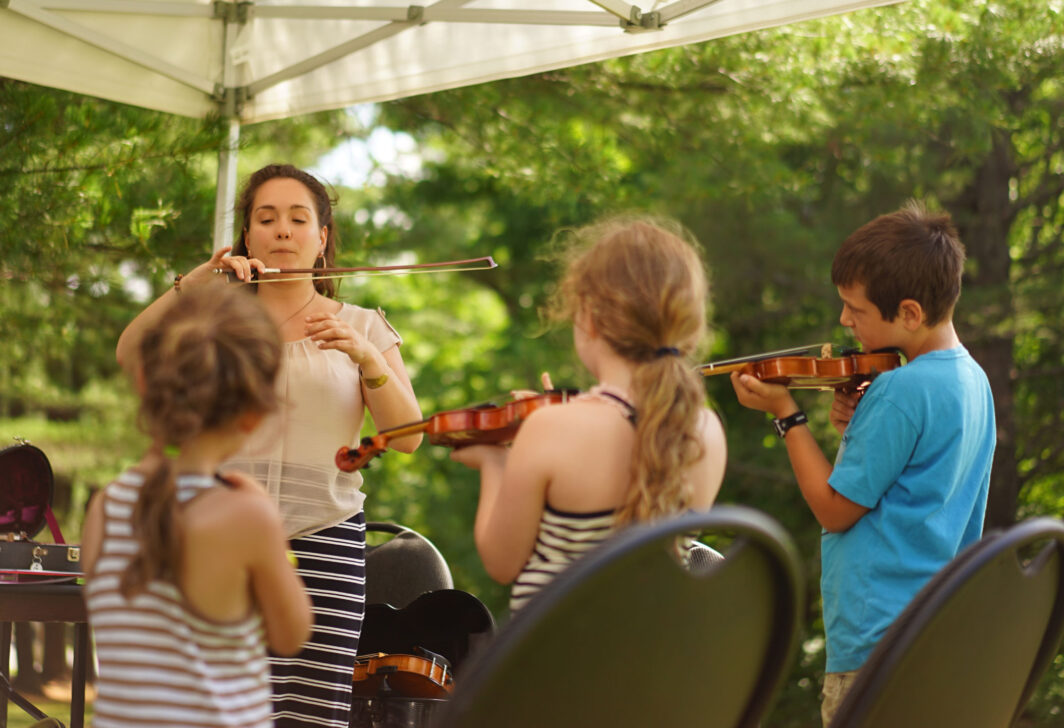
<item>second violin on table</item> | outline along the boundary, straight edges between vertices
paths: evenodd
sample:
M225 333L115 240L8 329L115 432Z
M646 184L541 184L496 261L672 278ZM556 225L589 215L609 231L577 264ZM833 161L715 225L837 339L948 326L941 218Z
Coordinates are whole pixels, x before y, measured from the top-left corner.
M564 403L577 394L577 390L551 390L540 395L511 401L499 406L489 404L438 413L423 420L380 431L377 435L363 438L357 448L340 447L334 461L341 471L350 472L366 467L372 459L387 450L390 440L421 433L426 435L430 444L451 447L479 444L508 444L512 441L521 423L536 409L553 404Z

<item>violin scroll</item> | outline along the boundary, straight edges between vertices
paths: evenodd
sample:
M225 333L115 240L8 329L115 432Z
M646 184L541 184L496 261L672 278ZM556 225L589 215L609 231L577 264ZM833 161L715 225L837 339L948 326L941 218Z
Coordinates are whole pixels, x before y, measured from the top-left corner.
M346 446L340 447L334 458L337 468L344 472L352 472L367 467L372 459L381 455L387 448L387 443L376 446L370 436L362 439L359 446L353 449Z

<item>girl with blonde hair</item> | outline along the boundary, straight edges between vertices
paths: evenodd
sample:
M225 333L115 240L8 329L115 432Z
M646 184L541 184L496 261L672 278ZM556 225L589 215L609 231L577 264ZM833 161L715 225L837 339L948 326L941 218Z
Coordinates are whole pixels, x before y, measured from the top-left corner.
M693 367L692 356L705 334L707 280L701 259L693 244L666 223L621 217L574 232L553 315L572 321L575 352L598 382L587 392L565 403L536 409L520 429L511 448L482 445L456 449L452 458L481 471L481 492L475 524L475 541L487 572L500 583L512 583L511 610L518 609L570 563L625 525L712 506L722 483L727 445L719 418L706 407L703 384Z

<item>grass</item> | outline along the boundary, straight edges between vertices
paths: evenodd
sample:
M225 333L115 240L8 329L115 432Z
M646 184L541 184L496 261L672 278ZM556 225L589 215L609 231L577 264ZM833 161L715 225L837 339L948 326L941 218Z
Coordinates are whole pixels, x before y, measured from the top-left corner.
M70 717L70 702L65 700L54 700L38 695L26 696L32 704L51 718L55 718L62 722L67 728L71 725ZM8 719L7 724L8 728L29 728L37 721L20 708L9 701L8 706ZM90 725L92 716L92 703L87 701L86 705L84 726Z

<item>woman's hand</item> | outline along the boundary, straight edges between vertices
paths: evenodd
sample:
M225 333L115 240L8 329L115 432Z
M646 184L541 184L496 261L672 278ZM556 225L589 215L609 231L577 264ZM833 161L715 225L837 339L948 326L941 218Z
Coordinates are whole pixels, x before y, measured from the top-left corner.
M232 245L216 250L208 261L198 266L180 280L182 285L193 284L215 280L218 274L214 273L215 270L230 271L239 281L248 282L252 280L253 271L257 271L261 275L265 273L267 267L260 259L241 256L227 256L232 249Z
M375 360L375 356L380 357L379 365L384 366L383 358L380 353L363 334L355 330L352 326L331 313L307 315L305 333L322 350L330 349L341 351L347 354L355 364L361 366Z

